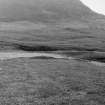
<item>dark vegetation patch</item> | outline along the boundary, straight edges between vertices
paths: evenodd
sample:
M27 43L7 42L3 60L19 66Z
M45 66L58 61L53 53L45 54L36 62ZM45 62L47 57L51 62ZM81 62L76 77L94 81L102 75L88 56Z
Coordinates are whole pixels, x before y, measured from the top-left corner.
M66 47L57 45L53 46L49 45L50 46L46 45L29 45L25 44L27 45L23 44L18 44L16 43L15 45L16 49L24 51L69 51L67 50L72 51L72 50L79 51L102 51L100 50L104 51L102 49L96 48L89 48L77 46L64 46Z
M79 59L84 60L92 61L105 62L105 52L99 52L96 50L97 51L92 50L94 51L65 51L62 53L68 56L71 56L77 58L79 61Z
M83 52L87 52L91 51L89 52L96 51L104 51L104 49L102 49L98 47L99 48L95 47L91 47L93 48L86 46L88 47L82 46L77 46L69 45L65 45L59 44L61 45L57 44L52 45L50 44L40 44L28 43L18 42L14 42L0 41L0 50L9 50L7 49L11 50L15 50L28 51L66 51L65 54L68 54L66 53L70 54L67 52L73 51L72 50L76 51L80 52L78 51Z
M37 57L30 57L30 59L55 59L57 58L51 57L43 56L39 56Z
M17 48L17 49L25 51L57 51L59 49L55 47L43 46L44 45L32 46L22 45L18 45Z
M105 62L105 57L95 57L93 58L88 58L87 60L93 61L104 62Z
M28 51L54 51L59 50L59 48L47 46L48 45L43 46L45 45L30 45L32 44L28 45L29 44L26 45L22 43L16 43L8 42L0 41L0 49L3 50L8 49L13 50L13 49L17 50Z
M93 52L85 54L84 54L79 57L82 59L92 61L105 62L105 53L98 53Z

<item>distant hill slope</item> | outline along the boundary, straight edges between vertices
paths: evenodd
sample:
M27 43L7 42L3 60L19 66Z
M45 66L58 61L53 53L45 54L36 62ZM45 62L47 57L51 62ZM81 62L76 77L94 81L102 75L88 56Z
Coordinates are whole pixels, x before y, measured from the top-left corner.
M79 0L0 0L0 22L10 22L19 21L19 23L23 21L29 22L27 23L32 24L30 22L38 23L39 24L40 22L46 24L44 23L52 25L53 23L55 24L59 24L65 26L71 26L75 27L80 26L80 29L82 25L83 29L85 26L87 29L88 25L90 28L91 26L96 27L105 27L104 22L105 24L105 17L102 15L96 13L91 10L87 7ZM10 23L9 26L11 25ZM7 29L7 26L6 27Z
M85 48L92 48L97 49L105 48L105 34L104 36L105 30L105 16L98 14L94 12L83 4L80 0L0 0L0 43L5 42L10 42L23 44L23 43L27 45L45 45L61 47L67 49L73 46Z
M54 22L63 21L70 20L68 21L77 20L85 20L85 18L90 18L96 16L96 14L89 9L89 8L85 6L78 0L8 0L0 0L0 21L20 21L24 20L38 22L38 21L43 22Z

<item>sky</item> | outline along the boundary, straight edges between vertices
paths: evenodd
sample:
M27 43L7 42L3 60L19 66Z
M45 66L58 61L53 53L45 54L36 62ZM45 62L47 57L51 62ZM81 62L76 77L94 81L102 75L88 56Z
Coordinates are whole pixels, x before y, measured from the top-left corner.
M83 3L89 7L94 11L105 15L105 0L81 0Z

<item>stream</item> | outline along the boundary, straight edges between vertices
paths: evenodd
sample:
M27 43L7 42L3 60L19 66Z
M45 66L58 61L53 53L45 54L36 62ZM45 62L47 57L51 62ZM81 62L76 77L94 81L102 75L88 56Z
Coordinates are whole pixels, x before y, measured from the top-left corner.
M1 61L4 60L16 58L25 58L38 57L50 57L56 59L66 59L70 60L71 59L75 59L76 61L76 58L65 56L67 55L53 53L37 52L29 52L31 53L27 52L23 52L17 51L19 52L0 52L0 59ZM96 61L89 61L87 60L86 62L99 66L105 66L105 63L103 63ZM84 61L83 59L82 61Z

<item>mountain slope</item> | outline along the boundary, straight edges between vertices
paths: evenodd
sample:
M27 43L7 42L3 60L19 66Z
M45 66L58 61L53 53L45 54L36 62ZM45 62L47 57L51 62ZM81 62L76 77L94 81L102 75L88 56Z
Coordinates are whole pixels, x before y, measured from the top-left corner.
M95 13L91 11L88 7L84 6L79 0L52 0L54 1L50 0L8 0L10 1L6 0L1 0L0 3L0 16L1 20L9 20L7 21L11 20L20 21L24 20L33 21L50 22L57 22L59 20L63 20L67 19L72 20L76 19L80 20L86 17L94 16L95 14Z
M91 10L78 0L8 0L0 0L0 38L1 42L0 43L2 43L2 41L7 43L10 42L14 44L18 43L19 45L21 44L25 44L25 46L37 46L37 45L42 46L61 47L58 49L67 49L76 48L80 47L86 49L100 49L104 50L105 44L104 45L105 39L105 34L104 36L105 30L105 17L102 15L96 13Z

